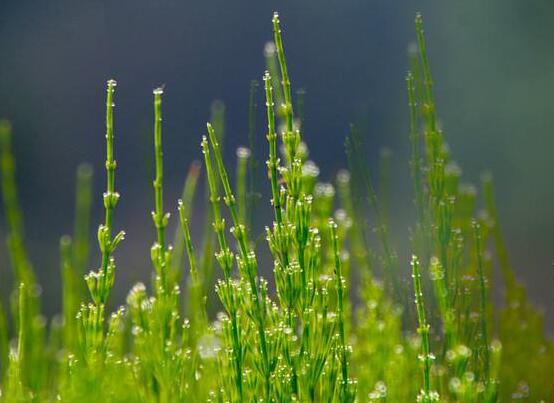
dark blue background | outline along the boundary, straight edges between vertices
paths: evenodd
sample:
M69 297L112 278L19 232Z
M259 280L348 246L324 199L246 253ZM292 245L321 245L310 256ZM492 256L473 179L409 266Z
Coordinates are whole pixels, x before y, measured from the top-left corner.
M164 83L164 136L166 177L166 209L173 212L189 162L200 157L199 144L213 99L223 100L227 114L227 157L231 163L236 146L247 143L248 91L250 79L260 79L264 70L263 45L272 38L271 13L280 10L293 87L306 89L305 136L325 180L346 164L342 145L350 121L362 122L370 166L375 169L380 147L387 146L393 150L392 213L398 239L405 241L410 220L410 189L407 159L407 113L404 76L408 66L406 47L414 39L413 18L416 11L423 11L440 113L455 159L464 167L464 180L477 182L482 171L490 168L495 175L500 214L518 276L526 282L536 302L552 307L554 196L553 184L554 110L551 95L554 85L554 8L549 1L492 0L455 2L392 0L331 1L327 0L268 1L222 0L14 1L2 0L0 7L0 116L13 120L20 189L31 256L45 290L48 313L58 310L60 297L57 262L58 236L72 230L75 167L82 161L91 161L96 171L93 227L100 221L103 178L105 80L112 77L118 80L115 115L117 172L117 188L123 196L116 212L116 227L127 229L128 237L119 249L116 301L120 301L133 281L149 279L149 247L154 237L149 211L152 207L152 88ZM265 122L261 108L258 121L258 153L265 161ZM9 278L6 258L1 258L0 277Z

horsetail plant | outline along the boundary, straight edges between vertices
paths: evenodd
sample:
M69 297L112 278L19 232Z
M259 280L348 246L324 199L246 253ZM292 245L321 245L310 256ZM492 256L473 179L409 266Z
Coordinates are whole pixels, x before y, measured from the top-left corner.
M216 259L223 272L224 280L217 283L216 287L216 291L230 319L223 323L227 326L226 333L230 335L231 343L231 347L229 353L234 371L234 390L230 390L225 393L231 398L241 400L243 399L243 347L240 340L240 335L241 331L239 323L237 284L232 280L231 275L233 264L233 254L227 244L225 233L225 220L221 217L220 204L220 197L218 191L217 181L213 167L211 154L207 138L204 136L201 143L205 164L207 180L209 187L209 198L212 209L213 227L216 234L219 245L219 250L216 254Z
M341 402L350 402L355 400L355 385L349 377L349 372L348 353L349 347L346 342L345 328L344 301L344 279L342 274L341 259L338 245L337 224L330 218L329 223L330 233L333 246L333 250L335 263L335 271L337 294L337 308L339 335L339 344L338 348L340 356L341 373L340 390L339 398Z
M257 133L255 122L256 86L251 84L249 98L248 148L238 149L236 178L231 178L223 158L224 104L214 101L206 135L201 138L208 206L203 216L204 232L199 254L194 251L195 196L200 174L200 162L191 163L177 207L179 222L171 246L167 236L169 214L164 211L164 166L162 142L162 87L154 90L153 150L155 163L153 220L156 240L151 249L152 288L139 282L132 287L123 305L113 311L109 303L116 267L114 253L125 233L114 234L114 211L120 196L115 189L114 125L113 120L115 80L108 80L106 104L106 190L103 195L104 219L98 230L101 266L80 279L89 260L88 231L91 206L91 167L78 167L74 233L59 240L63 314L47 323L40 314L39 287L24 244L22 215L18 203L10 124L0 122L0 178L7 228L8 252L16 284L8 309L0 306L0 400L28 401L277 402L406 402L545 401L550 398L554 358L554 342L545 334L543 318L529 303L524 287L516 280L499 225L490 176L483 177L483 202L474 186L463 183L461 170L453 160L438 118L421 14L416 16L416 45L410 48L410 69L407 78L412 179L416 222L408 237L414 253L411 263L416 308L407 304L399 249L390 235L389 156L382 157L375 189L360 135L354 124L347 139L349 170L339 170L333 183L323 182L317 164L308 158L308 146L304 142L304 95L298 91L294 100L278 13L273 14L273 41L265 47L267 70L263 77L267 124L267 173L272 219L265 229L268 253L258 247L253 208L257 185L254 153ZM496 316L492 299L493 255L499 263L506 292L506 305ZM92 301L85 304L81 285L87 284ZM214 284L218 302L210 298L217 266L221 269ZM271 284L262 277L267 266L273 268ZM496 250L494 255L487 249L492 242ZM375 237L369 223L376 223Z
M102 255L100 268L96 271L91 271L84 277L94 304L82 305L78 315L81 329L79 337L86 359L96 359L95 355L102 352L104 338L104 317L105 305L114 284L115 274L115 260L113 256L114 251L125 235L125 231L120 231L112 239L113 229L113 215L120 196L115 190L115 172L117 164L114 158L114 129L113 122L114 94L117 84L115 80L110 79L107 83L106 112L106 159L107 187L103 197L105 213L105 219L98 229L98 243Z
M419 266L419 259L414 255L411 262L412 268L412 273L418 321L419 325L418 329L421 339L421 354L419 357L423 367L423 386L417 398L417 402L426 402L424 403L439 401L439 397L438 393L431 389L431 367L432 363L435 358L430 349L429 330L431 326L427 323L421 283L421 276Z
M163 161L162 138L162 102L163 88L160 87L153 90L154 100L154 137L155 159L155 166L156 176L153 182L155 205L155 209L152 213L152 217L157 235L157 240L151 249L151 258L157 273L156 284L157 292L166 293L170 286L167 279L168 275L167 271L170 265L172 249L166 245L165 232L169 218L169 213L164 213L163 208Z
M193 201L195 196L201 169L201 165L200 162L195 160L190 165L184 184L181 198L183 207L182 208L184 216L188 220L191 214ZM182 271L182 265L186 244L182 228L176 228L173 240L173 250L171 264L171 282L177 284L180 282Z
M21 286L14 291L12 296L14 321L20 335L28 335L19 341L18 350L26 350L25 354L15 354L8 353L7 326L5 326L6 334L0 336L2 340L2 367L5 374L6 363L9 363L12 358L17 359L18 373L20 377L17 382L21 383L23 387L29 387L36 386L37 379L32 370L33 359L39 359L42 353L43 343L44 324L40 317L40 291L33 268L28 257L24 242L24 233L22 213L19 206L15 174L15 159L12 152L12 131L10 123L6 121L0 121L0 160L2 196L7 227L7 251L16 282ZM20 305L25 304L24 310Z
M215 132L208 122L207 127L210 144L214 153L214 157L223 189L224 195L223 199L231 214L233 226L229 229L237 241L241 257L237 257L237 262L241 275L245 277L250 288L250 293L253 310L251 314L256 323L257 331L259 339L259 346L261 350L261 364L260 369L264 377L264 387L266 400L270 397L270 375L271 369L269 360L268 349L266 338L264 303L259 290L257 275L257 263L255 253L250 247L246 231L244 224L240 221L236 206L236 200L231 188L226 169L223 162L221 153Z

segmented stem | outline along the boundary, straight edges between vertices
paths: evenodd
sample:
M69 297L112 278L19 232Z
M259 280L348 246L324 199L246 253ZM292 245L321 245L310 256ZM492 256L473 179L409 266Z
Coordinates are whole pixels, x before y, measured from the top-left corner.
M201 168L201 163L196 160L191 163L186 176L181 197L183 204L184 213L186 218L190 218L193 201L195 195ZM177 227L174 234L173 241L173 252L171 261L172 269L173 282L178 283L181 277L184 252L186 247L185 242L181 228Z
M237 150L237 180L236 185L238 201L238 213L240 222L245 223L246 228L249 220L248 210L247 183L248 166L251 156L251 151L245 147L239 147Z
M417 13L415 19L416 31L418 47L422 65L423 82L425 98L425 105L421 105L425 108L425 112L429 120L429 128L431 132L437 132L437 123L433 90L433 83L426 47L423 24L423 18L421 13Z
M347 348L345 332L344 317L344 280L342 274L342 267L338 242L337 225L333 219L329 219L329 227L333 248L335 272L337 292L337 310L340 342L341 358L341 369L342 379L341 386L343 389L343 395L345 397L349 381L348 374L348 367Z
M284 98L284 107L286 119L286 127L288 132L294 132L293 117L293 112L291 90L291 84L289 76L284 52L279 19L278 13L276 11L273 16L273 21L274 39L281 71L282 83Z
M71 250L72 252L72 239L68 236L62 236L60 240L60 268L62 280L62 295L63 307L64 329L64 342L68 347L72 349L76 340L75 335L76 326L75 325L75 319L78 309L80 298L76 282L77 278L75 274L75 268L72 261Z
M227 172L224 164L216 135L212 126L208 122L207 126L210 143L212 147L221 182L224 190L224 200L231 214L233 225L231 230L239 245L242 264L246 272L247 278L249 284L255 310L254 314L256 318L258 335L259 339L262 356L263 367L266 377L265 382L266 398L269 399L270 377L269 359L265 331L265 314L257 282L257 265L255 253L250 247L247 238L246 230L244 225L239 219L236 204L236 199L232 192Z
M107 188L104 198L117 199L118 197L115 191L115 170L117 165L114 156L114 132L113 119L114 97L115 88L117 84L115 80L108 80L107 85L106 112L106 160ZM110 236L112 235L113 213L115 207L115 203L105 203L105 225ZM107 259L109 259L108 253L103 260L103 267L107 267Z
M233 255L227 244L225 233L225 222L221 217L220 204L219 206L220 198L218 192L218 188L207 137L203 136L201 144L203 154L206 167L206 173L209 190L209 198L212 209L212 214L214 219L213 226L216 233L220 249L220 253L216 254L217 260L221 267L224 275L224 280L227 290L231 290L231 273L233 261ZM240 342L238 327L237 306L234 292L229 294L230 301L228 313L231 321L231 332L233 347L233 354L235 370L235 385L241 401L242 399L242 346Z
M90 291L97 306L105 303L109 295L113 282L113 271L114 265L112 255L114 250L117 245L124 237L124 231L119 232L112 240L114 209L118 202L120 196L115 190L115 171L117 164L114 158L114 132L113 119L114 97L115 88L117 84L115 80L111 79L107 83L106 112L106 160L105 164L107 176L107 184L106 191L103 195L104 206L105 210L105 221L103 225L100 225L98 232L98 238L102 255L102 264L98 276L89 277L90 281L94 282L99 281L97 285L97 292Z
M429 397L433 395L431 390L430 379L430 374L431 364L433 357L430 351L429 331L430 327L426 319L421 280L421 276L419 268L419 259L414 255L411 261L413 282L415 297L415 301L419 326L418 331L421 337L421 345L422 353L419 357L423 364L423 388L420 394L422 401L426 402L431 401Z
M190 311L196 320L194 325L197 330L206 324L206 313L204 303L205 296L202 293L202 286L197 267L196 258L191 238L188 218L186 209L183 200L179 199L178 202L178 209L182 233L189 263L190 275L190 284L191 294L189 299L190 305L189 307Z
M411 144L411 158L410 165L412 174L412 178L414 186L415 200L416 209L418 222L421 223L423 219L424 197L422 190L421 164L420 145L417 123L417 105L415 93L415 81L412 72L408 72L406 79L407 85L408 103L410 114L410 127L409 136Z
M273 95L273 91L270 74L266 71L263 78L265 88L268 129L267 138L269 145L269 158L267 162L272 192L272 203L274 210L276 224L280 225L283 223L282 214L282 210L280 193L278 181L278 172L279 160L277 156L277 135L275 131L275 121Z
M481 332L483 355L484 355L483 360L485 376L485 381L489 383L490 367L489 338L488 334L487 315L487 306L488 298L486 274L485 276L483 265L482 236L479 223L473 220L472 226L473 224L475 243L475 249L477 264L477 269L480 282L480 318Z
M154 139L156 176L153 184L155 195L155 211L153 214L154 221L157 231L157 241L163 255L165 251L165 228L163 206L163 160L162 137L162 100L163 88L158 88L153 91L154 97Z

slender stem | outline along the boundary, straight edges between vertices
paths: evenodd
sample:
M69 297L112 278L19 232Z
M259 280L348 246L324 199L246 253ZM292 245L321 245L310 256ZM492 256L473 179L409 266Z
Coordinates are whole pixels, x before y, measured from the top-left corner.
M420 144L417 124L417 104L415 96L415 82L412 72L408 72L406 80L407 84L408 100L408 104L410 112L410 131L411 153L411 158L410 165L412 173L412 178L414 186L416 210L418 222L421 224L423 219L423 200L421 170Z
M490 365L489 342L487 319L487 303L488 299L487 290L487 282L483 267L482 235L480 225L475 221L473 221L473 225L475 242L475 250L477 262L477 268L480 281L480 320L481 328L482 346L484 355L483 359L485 375L485 382L489 383Z
M423 24L423 18L421 14L417 12L415 20L417 39L418 47L422 65L423 83L424 87L425 103L424 107L429 120L429 128L431 132L437 132L437 127L435 105L433 90L433 83L426 47Z
M25 285L25 283L19 283L19 293L18 316L18 325L19 327L18 332L17 351L19 364L23 366L23 371L24 373L31 368L25 368L26 364L27 353L28 337L33 335L27 335L28 328L27 323L28 317L28 305L27 307L28 300L27 295L28 291L27 290L28 286Z
M422 401L428 402L431 395L430 375L431 363L432 359L434 358L430 352L429 331L430 327L426 319L421 280L421 276L419 268L419 259L414 255L411 262L413 282L418 320L419 324L418 331L421 337L422 353L420 357L419 357L423 364L423 380Z
M190 234L189 222L187 216L185 207L183 202L180 198L178 201L178 208L180 219L181 226L183 233L188 258L190 267L191 277L193 282L198 282L198 274L195 256Z
M62 236L60 240L60 268L62 280L63 313L64 323L64 342L69 349L73 349L75 340L75 317L77 313L80 296L76 284L75 268L71 258L72 244L72 239L68 236Z
M153 91L154 97L154 139L156 176L153 185L155 193L155 220L154 220L157 230L157 241L161 249L161 253L165 252L165 226L163 220L164 215L163 208L163 160L162 137L162 100L163 88L158 88Z
M330 232L333 248L335 272L337 292L337 308L341 355L341 368L342 378L341 387L343 391L342 396L346 396L349 378L348 377L348 367L347 348L344 321L344 280L342 274L342 267L339 248L338 244L337 225L332 219L329 219L329 224Z
M0 120L0 156L1 178L1 185L4 210L8 228L7 246L11 265L18 282L25 282L28 288L36 283L35 275L27 254L24 244L24 235L23 220L18 198L17 186L15 176L15 160L12 151L12 131L10 123L4 120Z
M195 160L190 164L183 188L181 199L183 202L183 206L185 217L189 220L192 210L193 199L195 195L201 168L201 165L199 161ZM173 252L171 261L173 281L177 284L181 278L183 257L186 246L182 230L178 227L176 227L173 239Z
M284 99L284 105L286 120L286 127L288 132L294 132L293 119L293 112L291 90L291 84L289 76L284 52L279 19L278 13L276 11L273 16L273 25L275 45L277 50L277 54L280 66Z
M215 161L219 172L220 180L223 186L225 203L230 211L233 223L231 230L238 242L240 251L242 265L244 266L249 284L254 307L258 334L262 356L263 369L266 377L265 381L266 399L269 399L270 379L269 357L265 331L265 314L263 305L257 283L257 264L254 251L250 247L247 238L246 230L244 225L239 219L236 204L236 199L232 192L226 169L223 160L215 132L212 126L208 122L207 126L210 143L213 149Z
M220 251L217 259L223 271L225 285L228 291L232 289L232 284L231 275L233 256L228 246L224 231L225 225L224 221L221 217L221 213L219 204L220 200L218 192L218 188L207 138L203 136L201 145L206 167L206 173L209 190L209 198L212 209L212 213L214 220L213 225L219 243ZM231 301L228 312L231 320L231 334L233 346L233 355L235 371L235 385L241 402L243 397L242 384L242 347L239 336L237 308L234 292L229 295Z
M204 295L202 295L202 285L199 277L198 272L195 254L191 238L188 217L184 202L180 199L178 202L178 208L182 232L186 248L190 271L190 283L191 287L190 308L192 315L196 320L194 324L195 328L199 331L199 326L204 326L206 322L206 315L204 303Z
M168 223L169 213L164 213L163 208L163 159L162 136L162 102L163 88L160 87L153 90L154 98L154 135L155 163L156 175L153 183L155 202L155 209L152 213L153 222L156 228L157 236L157 241L153 248L154 253L153 256L154 262L161 285L161 291L165 292L169 289L167 269L168 257L165 235L165 229Z
M278 181L278 172L279 160L277 156L277 136L275 130L275 121L273 95L273 91L270 74L266 71L263 78L265 87L266 101L268 128L267 139L269 143L269 159L267 163L271 183L272 195L272 203L274 210L276 224L280 225L283 224L281 200Z
M238 200L238 206L239 220L248 228L248 223L249 219L248 210L247 185L247 173L249 161L251 157L251 151L245 147L239 147L237 150L237 180L236 184Z
M107 184L106 194L111 197L115 192L115 176L116 162L114 159L114 129L113 124L114 92L117 84L115 80L109 80L107 84L106 113L106 162ZM108 203L105 210L105 225L108 231L108 233L111 237L112 231L114 205Z
M492 233L494 241L496 252L504 281L509 295L512 293L515 288L516 282L515 276L510 264L506 246L500 226L494 197L493 186L493 180L492 175L488 174L483 176L482 181L483 191L487 212L493 223Z
M83 274L86 270L89 254L89 239L90 217L92 202L92 178L93 172L90 164L80 164L77 170L75 205L75 218L73 250L73 264L78 275Z
M113 213L119 199L119 195L115 190L115 171L117 164L114 158L114 132L113 119L114 97L115 88L117 84L115 80L111 79L107 83L106 112L106 162L107 184L106 191L103 196L105 211L105 223L99 227L99 238L102 254L102 266L101 264L98 288L99 292L95 302L99 305L105 303L108 297L110 291L113 278L109 268L113 267L112 254L116 246L124 238L124 232L121 232L112 240L113 224Z
M104 227L105 227L106 238L111 240L113 223L113 213L116 205L119 198L119 194L115 192L115 171L117 164L114 158L114 132L113 119L114 97L115 88L117 84L115 80L108 80L107 85L106 110L106 163L105 163L107 178L107 186L104 195L105 217ZM106 274L112 251L109 246L102 251L102 262L101 271Z
M235 229L239 235L237 239L239 243L241 253L245 259L248 254L248 249L245 231L242 224L239 219L239 216L236 204L236 199L232 191L228 175L222 159L222 155L215 131L209 122L207 125L209 139L214 152L214 158L219 173L220 181L223 187L224 196L223 198L225 203L229 209Z

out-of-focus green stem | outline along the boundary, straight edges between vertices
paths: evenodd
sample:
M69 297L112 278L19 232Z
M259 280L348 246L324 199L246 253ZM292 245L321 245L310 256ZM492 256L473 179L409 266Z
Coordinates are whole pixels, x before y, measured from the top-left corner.
M187 220L190 218L192 211L193 200L195 196L201 168L200 161L193 161L190 166L187 174L183 188L181 199L183 202L183 212ZM181 278L184 252L186 247L182 229L178 227L175 230L173 245L173 252L171 261L173 282L177 284Z
M75 270L75 275L79 276L85 273L88 265L90 234L90 219L92 200L92 180L93 172L90 164L84 163L77 168L76 182L75 213L73 241L73 263Z
M247 173L249 161L251 157L251 152L248 148L242 147L237 148L237 168L236 185L238 201L237 200L238 208L238 214L240 222L244 223L246 228L250 228L249 225L248 203L247 190Z

